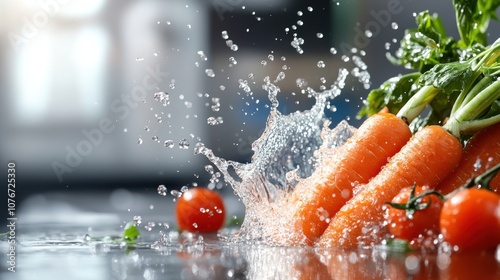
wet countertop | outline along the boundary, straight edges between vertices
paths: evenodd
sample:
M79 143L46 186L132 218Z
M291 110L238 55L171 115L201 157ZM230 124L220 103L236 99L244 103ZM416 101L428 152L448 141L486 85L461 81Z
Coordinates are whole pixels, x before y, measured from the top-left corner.
M173 201L157 195L150 196L120 191L109 194L85 194L68 197L62 194L36 196L27 200L19 213L16 226L15 272L10 271L9 256L5 254L0 255L0 279L7 279L186 279L472 279L500 279L500 250L490 252L454 253L443 251L430 253L389 251L382 248L350 250L341 249L272 247L264 245L235 243L229 240L235 234L238 228L224 229L217 235L180 234L173 229ZM141 236L137 244L132 245L121 242L111 242L109 238L121 235L125 223L140 216L141 220L140 226ZM236 197L228 196L226 200L229 215L242 215L244 210ZM3 252L8 252L8 237L2 236L0 243ZM135 209L133 205L147 205ZM113 198L123 203L113 202Z

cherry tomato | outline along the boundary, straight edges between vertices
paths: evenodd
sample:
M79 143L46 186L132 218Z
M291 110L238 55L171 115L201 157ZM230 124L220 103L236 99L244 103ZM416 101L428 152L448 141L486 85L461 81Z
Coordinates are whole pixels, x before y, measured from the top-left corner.
M182 196L178 199L176 206L176 217L179 228L184 231L207 233L217 232L223 226L225 218L225 209L221 196L215 191L200 187L196 187L184 192Z
M488 190L471 188L462 190L453 195L444 203L440 219L440 226L444 241L456 246L461 250L468 250L472 249L479 250L495 248L500 244L500 195Z
M429 233L434 234L439 234L439 223L440 213L443 202L436 194L430 194L425 196L414 206L423 208L427 204L429 205L423 209L415 209L410 219L407 214L407 210L399 209L392 206L388 205L385 214L385 218L388 225L389 231L395 238L402 239L409 241L411 246L412 241L420 236L429 236ZM392 203L404 205L408 203L412 191L412 187L402 189L392 200ZM415 186L415 197L429 190L428 186Z

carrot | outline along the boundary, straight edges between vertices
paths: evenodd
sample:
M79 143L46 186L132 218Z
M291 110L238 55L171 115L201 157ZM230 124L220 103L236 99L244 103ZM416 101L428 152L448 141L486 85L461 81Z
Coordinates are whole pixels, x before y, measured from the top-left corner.
M475 176L484 172L490 167L500 163L500 123L496 124L483 129L476 133L467 143L464 149L464 154L462 160L454 171L441 183L437 189L443 194L447 194L459 187L467 183L467 181ZM496 176L490 183L490 187L496 192L500 192L500 176ZM476 165L479 160L480 165Z
M440 126L433 126L422 127L408 142L369 183L334 216L329 225L319 240L318 245L326 247L355 247L359 244L367 244L379 239L381 234L384 230L382 210L385 202L390 201L401 189L415 184L422 185L427 185L433 188L457 166L462 156L462 146L458 139Z
M288 203L292 206L292 219L295 223L295 231L305 236L309 242L315 241L325 230L331 217L351 198L356 184L365 184L380 171L381 167L386 164L389 158L398 152L411 137L411 133L407 124L395 115L388 113L378 113L365 120L355 133L345 144L337 156L326 159L321 171L316 171L316 176L308 178L296 186Z
M332 279L329 273L327 266L321 262L318 255L312 250L308 250L305 252L297 252L300 254L295 254L294 263L291 265L289 279L306 280L319 279L317 280L328 279ZM310 247L305 249L311 249Z

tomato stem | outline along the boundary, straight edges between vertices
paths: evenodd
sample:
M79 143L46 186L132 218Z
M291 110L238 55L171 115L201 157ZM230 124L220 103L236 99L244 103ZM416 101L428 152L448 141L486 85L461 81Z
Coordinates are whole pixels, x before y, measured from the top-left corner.
M493 178L497 175L500 170L500 164L497 164L497 165L489 169L482 174L478 176L473 178L466 184L464 188L470 188L474 186L479 186L479 188L483 188L486 189L491 190L490 183Z
M399 203L387 202L385 203L394 208L406 211L406 215L409 219L413 219L413 216L416 211L424 210L432 205L432 199L425 203L422 201L426 196L435 195L441 200L445 200L445 197L440 192L433 190L429 190L422 193L417 196L415 194L416 185L413 185L410 195L409 199L408 199L407 203Z

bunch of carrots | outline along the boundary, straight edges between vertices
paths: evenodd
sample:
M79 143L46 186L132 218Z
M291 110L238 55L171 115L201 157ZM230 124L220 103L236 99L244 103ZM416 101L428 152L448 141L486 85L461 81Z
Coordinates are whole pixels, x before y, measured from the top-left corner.
M313 186L298 184L289 198L294 222L292 230L304 237L298 245L309 245L314 244L324 247L354 247L375 244L388 234L388 223L384 222L383 210L403 189L413 186L421 186L444 195L453 192L490 167L500 164L500 39L488 46L486 42L486 28L473 28L473 26L487 27L489 19L494 15L500 1L492 1L491 5L481 6L475 1L464 1L454 0L454 6L461 38L458 42L446 35L438 16L423 12L416 17L418 28L406 32L397 58L390 57L392 62L415 70L415 72L391 78L379 88L371 92L359 116L369 116L342 148L338 156L326 163L333 168ZM492 177L488 181L489 191L500 198L500 176ZM500 217L497 222L500 229Z

